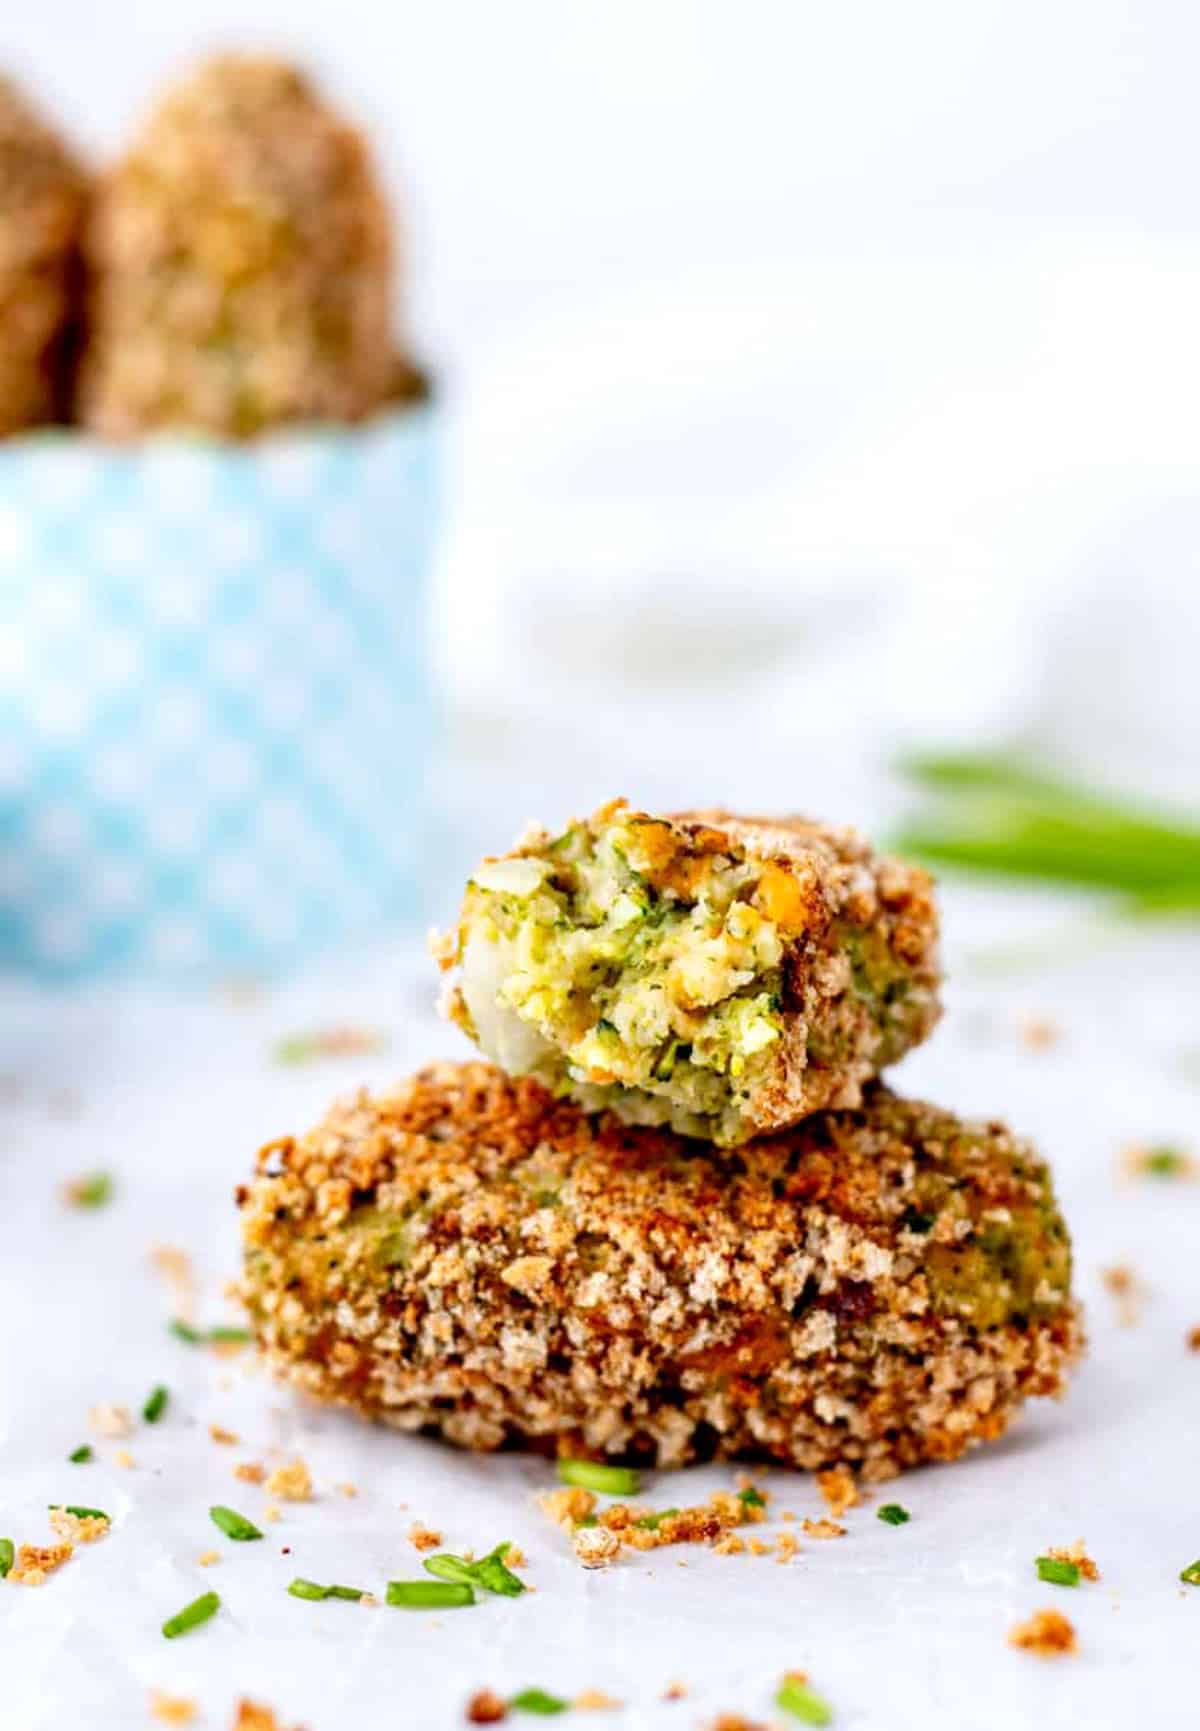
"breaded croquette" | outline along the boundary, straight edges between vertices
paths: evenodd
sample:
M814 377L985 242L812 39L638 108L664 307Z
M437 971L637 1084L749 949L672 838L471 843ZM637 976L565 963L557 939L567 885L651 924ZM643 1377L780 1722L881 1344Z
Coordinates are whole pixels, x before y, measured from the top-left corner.
M631 1123L660 1124L729 1145L795 1122L814 1110L858 1105L863 1083L927 1036L938 1016L937 919L928 876L921 869L875 855L858 834L797 819L748 819L717 811L656 818L616 801L556 835L533 829L509 855L484 861L469 882L457 929L438 946L442 967L460 969L448 1012L491 1059L515 1074L531 1074L590 1109L610 1107Z
M245 1252L242 1295L271 1364L305 1391L411 1431L430 1429L461 1445L489 1451L512 1441L675 1464L699 1457L755 1455L814 1469L845 1463L875 1478L921 1461L948 1459L1001 1434L1027 1396L1060 1394L1080 1343L1068 1237L1043 1162L999 1123L970 1123L870 1084L860 1109L815 1114L795 1129L727 1151L556 1101L541 1084L477 1063L434 1065L379 1100L364 1094L338 1106L306 1137L284 1137L261 1150L255 1180L240 1191Z

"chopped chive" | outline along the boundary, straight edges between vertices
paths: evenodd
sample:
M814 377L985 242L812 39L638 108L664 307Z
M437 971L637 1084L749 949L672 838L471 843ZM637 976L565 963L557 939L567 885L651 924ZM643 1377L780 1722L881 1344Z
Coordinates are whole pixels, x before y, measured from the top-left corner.
M680 1513L679 1508L673 1507L658 1511L653 1511L639 1518L635 1523L637 1527L649 1530L656 1531L663 1521Z
M59 1509L79 1520L94 1519L110 1520L109 1515L104 1511L99 1509L76 1505L49 1504L48 1509Z
M1163 1177L1173 1177L1187 1171L1189 1166L1188 1157L1179 1149L1169 1146L1159 1146L1147 1150L1142 1163L1142 1170L1149 1175Z
M479 1588L504 1596L518 1596L526 1590L525 1584L504 1564L504 1555L510 1547L512 1541L504 1541L483 1558L473 1561L448 1553L443 1553L424 1559L423 1566L429 1574L440 1580Z
M114 1182L111 1174L102 1170L73 1179L67 1186L67 1199L73 1206L85 1208L97 1208L105 1205L113 1198Z
M890 1525L897 1526L907 1523L911 1518L909 1511L897 1503L888 1503L881 1506L877 1511L877 1518Z
M1187 1584L1200 1586L1200 1558L1180 1571L1180 1579Z
M142 1413L143 1420L148 1423L157 1423L168 1405L169 1393L166 1387L158 1384L151 1392L143 1406Z
M357 1602L365 1596L365 1590L336 1584L322 1585L297 1576L289 1585L286 1591L293 1596L307 1600L320 1601L331 1598Z
M180 1318L174 1318L168 1324L169 1332L180 1340L190 1344L199 1344L203 1339L203 1335L191 1324Z
M592 1512L581 1517L574 1522L575 1529L584 1528L593 1528L599 1525L599 1518Z
M162 1634L169 1639L177 1637L206 1622L214 1616L221 1603L219 1595L213 1590L200 1596L164 1622L162 1626Z
M557 1464L558 1479L565 1484L580 1487L605 1494L620 1495L636 1494L641 1483L637 1469L577 1459L560 1459Z
M1070 1587L1078 1586L1081 1575L1080 1567L1073 1562L1048 1556L1040 1556L1035 1559L1036 1571L1039 1579L1047 1583Z
M905 1208L900 1220L901 1226L917 1234L927 1234L936 1222L933 1214L922 1211L910 1205Z
M0 1538L0 1578L6 1577L12 1568L15 1558L15 1550L13 1541L9 1538Z
M209 1510L210 1518L231 1540L238 1541L258 1540L264 1537L262 1533L250 1520L224 1505L214 1505Z
M767 1504L765 1499L755 1486L748 1486L738 1492L739 1499L748 1507L766 1508Z
M829 1724L833 1718L832 1710L828 1703L797 1677L785 1677L776 1695L776 1705L809 1725L822 1726Z
M246 1328L230 1325L217 1325L208 1329L206 1337L208 1341L217 1344L248 1344L252 1338L250 1331Z
M71 1452L67 1459L72 1463L80 1464L92 1461L94 1452L91 1445L85 1443Z
M416 1609L438 1609L463 1607L475 1603L475 1596L471 1586L464 1583L433 1581L392 1581L387 1584L386 1601L389 1606Z
M508 1705L511 1710L527 1712L546 1716L553 1715L567 1711L570 1705L567 1701L536 1687L521 1691L509 1700Z

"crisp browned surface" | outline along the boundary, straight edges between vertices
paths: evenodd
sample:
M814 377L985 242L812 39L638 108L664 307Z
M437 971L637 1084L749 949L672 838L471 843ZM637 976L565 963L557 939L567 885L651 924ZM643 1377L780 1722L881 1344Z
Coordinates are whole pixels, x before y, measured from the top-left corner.
M490 1450L512 1440L680 1462L699 1454L758 1454L817 1468L844 1461L877 1476L924 1459L948 1459L1003 1430L1026 1395L1060 1395L1081 1335L1067 1286L1066 1246L1043 1165L1000 1125L972 1125L873 1087L862 1111L822 1114L791 1131L723 1154L708 1145L592 1117L484 1064L441 1064L422 1072L387 1098L346 1101L304 1139L283 1138L261 1151L256 1179L240 1193L246 1254L245 1299L270 1361L301 1387L409 1430L432 1427L462 1445ZM1010 1292L978 1241L1013 1218L1047 1223L1046 1275ZM408 1221L399 1251L379 1228L377 1211Z

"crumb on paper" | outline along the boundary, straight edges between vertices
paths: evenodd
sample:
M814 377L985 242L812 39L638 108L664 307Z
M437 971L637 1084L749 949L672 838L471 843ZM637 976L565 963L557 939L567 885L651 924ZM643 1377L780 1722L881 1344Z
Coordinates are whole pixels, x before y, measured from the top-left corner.
M800 1548L794 1533L787 1531L780 1535L776 1544L776 1552L777 1560L782 1563L790 1562L798 1553Z
M1190 1329L1186 1338L1186 1343L1189 1350L1194 1353L1200 1353L1200 1323Z
M110 1530L111 1524L108 1515L78 1516L60 1505L49 1510L49 1523L60 1538L72 1544L92 1543L106 1536Z
M210 1439L215 1443L223 1445L235 1445L241 1440L237 1434L216 1423L210 1423L209 1428Z
M196 1717L198 1709L195 1701L189 1698L170 1695L160 1690L154 1689L150 1691L149 1710L152 1717L163 1723L174 1725L183 1725L192 1723Z
M7 1577L11 1583L33 1586L42 1585L49 1575L59 1569L74 1553L73 1543L65 1541L57 1545L41 1546L22 1544L18 1547L15 1562Z
M757 1556L765 1556L772 1554L772 1546L766 1542L756 1537L751 1537L747 1542L751 1554Z
M1019 1623L1010 1630L1008 1640L1011 1645L1044 1657L1049 1657L1076 1653L1078 1646L1074 1625L1060 1612L1052 1608L1035 1611L1026 1622Z
M201 1553L197 1558L197 1562L200 1566L207 1567L214 1565L221 1560L221 1554L218 1550L212 1549L208 1549Z
M312 1479L307 1465L299 1456L272 1471L266 1481L266 1489L269 1494L287 1501L309 1501L312 1496Z
M613 1710L623 1708L624 1702L598 1689L585 1689L576 1696L571 1704L577 1710Z
M341 1025L288 1036L276 1043L273 1052L274 1062L284 1065L301 1065L321 1059L373 1055L381 1053L387 1049L389 1039L380 1030L348 1025Z
M521 1548L515 1544L509 1544L503 1554L503 1560L506 1566L512 1569L520 1569L527 1566L527 1560Z
M262 1463L254 1461L244 1461L236 1464L233 1470L236 1478L242 1481L254 1484L262 1484L266 1477L266 1468Z
M572 1534L572 1545L577 1558L585 1568L602 1568L607 1566L618 1556L621 1549L621 1539L606 1527L599 1525L595 1527L580 1527Z
M352 1482L347 1481L338 1483L334 1487L337 1492L348 1499L355 1499L359 1494L357 1485Z
M137 1464L135 1458L129 1450L125 1449L116 1450L113 1457L115 1466L125 1470L133 1470Z
M96 1434L108 1438L122 1438L131 1435L133 1426L127 1407L110 1403L100 1403L91 1408L88 1415L89 1424Z
M1134 1143L1123 1148L1120 1155L1120 1170L1127 1178L1194 1181L1200 1176L1200 1165L1191 1154L1174 1144L1160 1143Z
M759 1721L753 1721L738 1713L721 1713L715 1720L711 1721L707 1731L769 1731Z
M835 1521L823 1518L815 1521L807 1518L801 1523L804 1532L808 1537L819 1540L832 1539L845 1536L847 1529Z
M1049 1547L1045 1554L1054 1560L1075 1565L1084 1579L1094 1582L1100 1579L1100 1570L1087 1551L1085 1542L1081 1537L1068 1546L1062 1547Z
M1115 1300L1118 1324L1124 1327L1137 1326L1148 1296L1147 1291L1134 1269L1129 1264L1119 1264L1101 1269L1101 1278L1105 1288Z
M175 1307L181 1318L186 1321L190 1320L194 1308L196 1287L193 1265L189 1254L178 1246L167 1244L157 1244L151 1248L149 1255L151 1265L172 1288L175 1295Z
M731 1530L727 1532L713 1544L715 1554L725 1556L745 1554L746 1546L745 1540L737 1533Z
M681 1681L672 1679L664 1689L662 1699L666 1701L673 1701L685 1699L688 1694L688 1686Z
M579 1521L585 1519L594 1512L597 1500L594 1493L581 1487L570 1487L564 1486L541 1496L538 1500L541 1508L557 1525L565 1527L569 1530Z
M270 1522L277 1522L282 1518L281 1511L277 1505L272 1503L267 1505L264 1510L264 1519Z
M104 1206L111 1201L114 1187L111 1174L93 1171L71 1178L62 1185L61 1193L63 1201L70 1207L81 1209L96 1209Z
M491 1689L484 1688L477 1691L470 1698L466 1705L465 1716L468 1723L475 1724L490 1724L502 1722L508 1715L507 1703Z
M419 1552L423 1552L435 1549L442 1544L442 1532L427 1527L418 1521L414 1521L408 1530L407 1537L409 1541Z
M243 1697L238 1703L231 1731L286 1731L271 1708Z
M842 1465L816 1474L816 1484L833 1518L837 1520L849 1509L857 1505L860 1500L860 1494L853 1474L847 1466Z
M1063 1036L1061 1027L1051 1018L1043 1015L1029 1015L1024 1018L1020 1027L1021 1042L1027 1050L1040 1052L1052 1049L1060 1044Z

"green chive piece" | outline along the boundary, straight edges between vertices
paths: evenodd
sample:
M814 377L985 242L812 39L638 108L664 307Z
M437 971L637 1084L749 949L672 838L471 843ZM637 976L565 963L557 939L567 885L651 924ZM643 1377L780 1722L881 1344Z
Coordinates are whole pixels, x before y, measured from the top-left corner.
M306 1600L321 1601L331 1598L357 1602L365 1596L365 1590L337 1584L323 1585L297 1576L289 1585L287 1590L290 1595Z
M1180 1578L1184 1583L1200 1587L1200 1558L1180 1571Z
M67 1188L68 1199L73 1206L92 1209L103 1206L111 1200L114 1192L114 1180L109 1172L99 1171L71 1181Z
M392 1581L387 1584L386 1602L390 1606L414 1609L439 1609L463 1607L475 1603L475 1596L470 1584L435 1581Z
M877 1511L877 1518L890 1525L897 1526L907 1523L911 1518L909 1511L897 1503L888 1503L881 1506Z
M1189 1165L1188 1157L1178 1148L1164 1145L1148 1149L1142 1162L1142 1169L1146 1174L1159 1177L1175 1177L1186 1171Z
M1035 1561L1036 1571L1039 1579L1044 1582L1069 1587L1075 1587L1079 1584L1081 1573L1079 1566L1073 1562L1046 1556L1038 1556Z
M200 1596L164 1622L161 1633L168 1639L175 1638L210 1620L219 1608L221 1603L220 1596L213 1590Z
M6 1577L12 1568L15 1558L15 1549L13 1541L9 1538L0 1538L0 1578Z
M539 1688L534 1687L522 1691L508 1700L509 1709L547 1716L561 1713L568 1710L570 1704L565 1700L555 1696Z
M210 1519L233 1541L262 1540L263 1534L251 1521L224 1505L214 1505L209 1509Z
M85 1443L71 1452L67 1459L72 1463L80 1464L92 1461L94 1452L91 1445Z
M474 1582L474 1565L466 1559L452 1554L445 1553L426 1557L423 1561L423 1567L431 1576L444 1581L471 1586Z
M833 1715L831 1706L797 1677L786 1677L781 1684L775 1699L776 1705L807 1724L817 1726L825 1726L831 1722Z
M504 1557L512 1541L504 1541L483 1558L475 1561L447 1553L440 1554L424 1559L423 1566L429 1574L440 1580L475 1587L504 1596L518 1596L527 1590L525 1585L505 1564Z
M76 1505L49 1504L48 1509L60 1509L79 1520L94 1519L110 1520L109 1516L104 1510Z
M577 1519L574 1524L575 1529L596 1527L600 1524L597 1516L592 1512Z
M679 1508L673 1507L658 1511L651 1512L639 1518L635 1523L637 1527L649 1530L656 1531L663 1521L680 1513Z
M143 1420L148 1423L157 1423L168 1405L169 1393L166 1387L158 1384L151 1392L143 1406L142 1413Z
M565 1484L580 1487L604 1494L619 1495L630 1495L638 1493L641 1477L636 1469L576 1459L560 1459L557 1463L558 1479Z
M738 1492L739 1499L748 1507L766 1508L766 1500L755 1486L748 1486Z
M174 1318L168 1324L169 1332L178 1339L189 1344L199 1344L202 1340L204 1335L191 1324L180 1318Z
M215 1325L208 1330L206 1337L209 1342L216 1344L248 1344L253 1337L247 1328L230 1325Z

